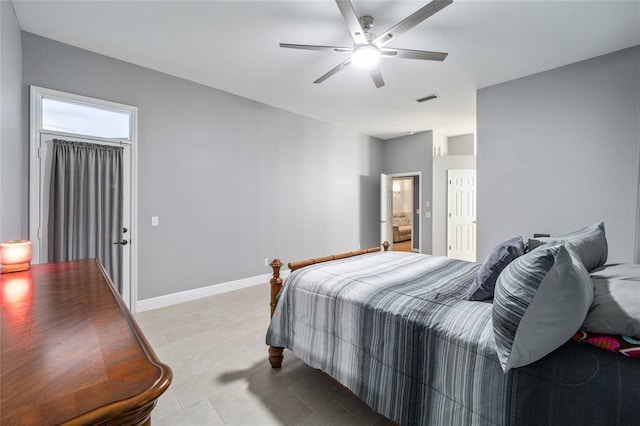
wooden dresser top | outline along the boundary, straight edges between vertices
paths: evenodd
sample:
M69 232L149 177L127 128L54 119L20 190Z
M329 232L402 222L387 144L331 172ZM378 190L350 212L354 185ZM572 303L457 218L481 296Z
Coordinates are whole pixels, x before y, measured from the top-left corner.
M18 424L72 424L101 423L155 404L155 399L168 388L172 377L171 369L159 361L99 262L94 259L37 265L27 271L0 275L1 319L1 338L0 421L1 425Z

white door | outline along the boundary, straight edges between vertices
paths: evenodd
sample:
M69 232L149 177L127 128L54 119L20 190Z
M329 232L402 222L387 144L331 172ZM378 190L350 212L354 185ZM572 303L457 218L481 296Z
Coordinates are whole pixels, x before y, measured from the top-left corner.
M69 141L123 146L123 189L123 232L121 240L111 242L116 243L126 240L128 244L115 244L121 257L122 271L122 296L125 301L129 301L130 291L130 264L131 254L128 234L131 227L131 190L131 147L127 144L121 145L98 140L57 135L53 133L41 132L38 153L40 165L40 174L39 193L40 205L38 239L32 242L34 246L34 263L45 263L49 262L48 249L48 229L49 203L53 139L63 139Z
M447 256L453 258L475 262L476 260L476 170L448 170L448 226L447 233L448 237L447 246Z
M380 214L381 234L381 243L386 241L393 245L393 233L392 210L392 184L393 180L391 176L385 174L381 174L381 210Z

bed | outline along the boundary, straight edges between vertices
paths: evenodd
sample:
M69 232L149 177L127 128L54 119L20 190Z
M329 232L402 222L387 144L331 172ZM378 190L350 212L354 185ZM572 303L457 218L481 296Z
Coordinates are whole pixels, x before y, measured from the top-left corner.
M557 341L552 349L534 361L527 359L529 349L518 349L525 325L520 324L510 353L505 357L499 336L505 331L499 327L501 311L493 306L522 301L523 294L509 294L507 281L520 273L519 269L532 255L519 255L497 275L495 293L490 300L469 300L468 294L485 265L446 258L403 252L390 252L377 248L288 264L291 272L284 286L279 274L281 263L275 260L271 304L272 319L266 338L271 366L280 367L284 347L289 349L310 366L324 371L368 404L371 408L402 425L569 425L573 424L608 425L637 423L638 385L640 381L640 360L584 343L600 335L574 333L586 319L578 313L579 323L560 312L570 331L554 336L557 318L549 311L549 292L558 268L565 267L558 282L562 292L573 281L587 289L583 298L575 296L578 287L570 291L574 307L562 310L593 311L593 285L584 286L586 269L578 259L582 247L573 243L570 234L561 243L544 245L532 252L545 261L553 251L556 263L538 285L542 304L542 320L554 325L544 339ZM630 279L629 274L637 274L640 292L640 269L599 266L585 279ZM531 306L520 322L531 322ZM534 342L533 352L547 343ZM503 327L508 330L513 324L508 320Z

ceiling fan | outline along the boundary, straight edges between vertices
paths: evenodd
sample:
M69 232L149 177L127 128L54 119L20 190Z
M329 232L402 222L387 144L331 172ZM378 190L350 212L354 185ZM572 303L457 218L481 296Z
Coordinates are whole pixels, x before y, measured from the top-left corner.
M351 64L369 69L370 74L377 88L384 86L384 82L377 61L381 58L399 58L442 61L447 57L447 53L390 48L383 47L396 38L452 3L452 0L434 0L380 35L376 35L370 32L374 21L373 17L366 15L358 18L354 10L350 0L335 0L353 39L354 47L323 46L281 43L279 47L309 50L341 52L351 52L350 57L317 79L314 83L319 84Z

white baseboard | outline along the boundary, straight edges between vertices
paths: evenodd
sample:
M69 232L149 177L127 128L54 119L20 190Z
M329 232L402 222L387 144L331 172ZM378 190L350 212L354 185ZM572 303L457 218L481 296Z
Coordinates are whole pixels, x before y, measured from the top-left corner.
M157 297L148 299L140 300L136 303L136 312L142 312L207 297L240 289L257 285L267 285L271 279L273 275L270 273L261 275L199 288ZM283 280L290 274L289 269L281 271L280 275Z

